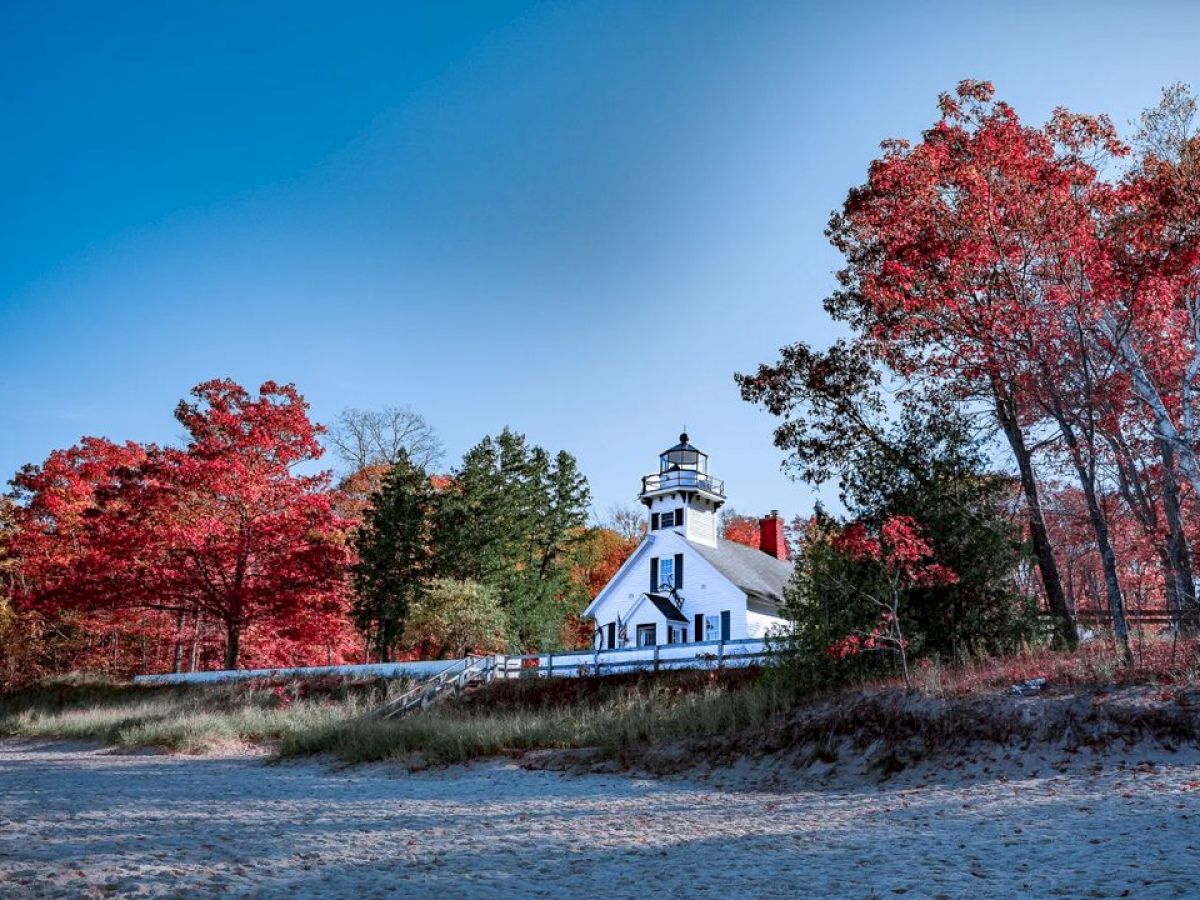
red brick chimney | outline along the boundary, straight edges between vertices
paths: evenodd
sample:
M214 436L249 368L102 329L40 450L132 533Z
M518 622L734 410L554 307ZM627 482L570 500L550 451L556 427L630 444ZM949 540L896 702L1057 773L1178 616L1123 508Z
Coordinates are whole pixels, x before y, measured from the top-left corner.
M781 560L788 560L788 549L784 534L784 524L777 510L772 510L769 515L760 520L760 550Z

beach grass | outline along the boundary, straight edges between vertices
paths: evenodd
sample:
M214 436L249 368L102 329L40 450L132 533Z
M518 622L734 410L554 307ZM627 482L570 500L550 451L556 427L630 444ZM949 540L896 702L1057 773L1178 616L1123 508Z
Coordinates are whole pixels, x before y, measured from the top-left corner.
M139 686L111 680L75 676L52 680L0 695L0 734L46 739L95 741L124 748L155 747L182 753L203 753L243 745L276 742L295 732L308 731L352 719L404 687L403 683L382 684L375 682L355 684L326 679L177 686Z
M758 724L789 707L790 697L769 680L740 673L731 679L710 678L711 673L674 673L656 676L638 676L612 683L607 679L576 681L573 686L585 688L565 694L544 681L510 685L499 683L480 693L476 702L448 703L420 714L393 721L334 722L289 732L281 741L279 753L284 757L326 753L350 763L395 759L413 767L450 764L537 749L591 748L615 756L632 747L704 735L720 735Z

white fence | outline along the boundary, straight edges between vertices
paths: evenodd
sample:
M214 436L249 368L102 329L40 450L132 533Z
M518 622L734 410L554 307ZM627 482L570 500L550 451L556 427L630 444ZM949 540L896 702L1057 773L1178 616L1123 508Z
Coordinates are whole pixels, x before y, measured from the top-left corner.
M208 683L260 679L310 678L324 676L334 676L352 678L366 677L427 679L458 663L458 660L432 660L395 663L263 669L209 671L186 673L171 673L134 676L133 683L145 685Z
M771 650L762 638L635 647L598 651L574 651L521 655L496 654L488 668L499 678L536 677L576 677L637 672L748 666L767 663ZM310 678L323 676L431 679L463 661L452 659L380 664L218 671L134 676L133 683L142 685L195 684L260 679Z
M682 669L698 669L758 665L767 662L771 652L766 640L759 638L729 641L714 641L624 648L592 652L578 651L507 657L510 672L514 660L521 660L521 672L550 677L571 677Z

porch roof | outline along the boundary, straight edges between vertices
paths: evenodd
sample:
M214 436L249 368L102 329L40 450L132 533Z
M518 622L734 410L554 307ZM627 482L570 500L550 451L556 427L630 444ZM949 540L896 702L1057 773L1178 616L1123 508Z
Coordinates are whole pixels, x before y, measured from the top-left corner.
M647 593L645 596L659 611L667 621L687 624L688 620L686 616L679 610L667 595L652 593Z

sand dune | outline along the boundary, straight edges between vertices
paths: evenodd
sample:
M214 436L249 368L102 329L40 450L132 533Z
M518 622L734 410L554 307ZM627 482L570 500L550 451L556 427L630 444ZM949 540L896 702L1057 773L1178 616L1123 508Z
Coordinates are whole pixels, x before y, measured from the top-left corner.
M1200 895L1200 760L1194 752L1131 751L1096 764L1083 753L1066 765L1033 756L1000 765L977 760L949 773L911 771L881 787L863 779L833 778L823 787L796 783L771 791L746 790L768 767L725 771L720 778L656 781L613 775L567 775L496 762L413 775L381 765L334 772L314 762L274 765L250 756L191 758L160 755L122 755L82 745L0 741L0 897L202 896L311 897L647 896L780 897L834 895L1160 897Z

